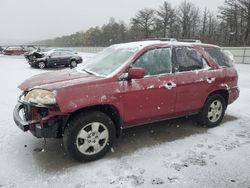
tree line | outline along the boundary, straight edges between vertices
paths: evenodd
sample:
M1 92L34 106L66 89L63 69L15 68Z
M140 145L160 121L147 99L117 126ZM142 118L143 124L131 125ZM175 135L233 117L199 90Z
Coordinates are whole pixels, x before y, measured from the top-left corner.
M100 27L92 27L86 31L78 32L70 35L59 37L53 39L36 42L36 44L54 46L67 46L71 47L84 46L108 46L112 44L135 41L152 38L165 38L188 39L199 39L203 42L216 44L222 46L246 46L250 44L250 0L225 0L224 4L220 7L218 12L214 13L206 8L203 10L190 1L184 0L177 7L173 7L170 2L166 1L156 9L148 8L143 8L137 12L128 25L121 21L117 22L114 18L110 18L109 22Z

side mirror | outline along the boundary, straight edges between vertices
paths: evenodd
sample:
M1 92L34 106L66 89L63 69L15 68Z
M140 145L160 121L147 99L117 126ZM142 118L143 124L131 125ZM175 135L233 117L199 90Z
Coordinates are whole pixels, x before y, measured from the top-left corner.
M128 74L128 78L131 79L140 79L144 77L145 76L145 72L144 68L143 68L136 67L134 68L129 69Z

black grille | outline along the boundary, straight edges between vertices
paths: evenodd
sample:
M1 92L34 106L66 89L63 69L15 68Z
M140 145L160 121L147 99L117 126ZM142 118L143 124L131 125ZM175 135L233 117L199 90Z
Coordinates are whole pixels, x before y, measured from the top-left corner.
M31 121L32 119L32 114L31 107L28 105L23 104L24 113L24 117L26 121Z

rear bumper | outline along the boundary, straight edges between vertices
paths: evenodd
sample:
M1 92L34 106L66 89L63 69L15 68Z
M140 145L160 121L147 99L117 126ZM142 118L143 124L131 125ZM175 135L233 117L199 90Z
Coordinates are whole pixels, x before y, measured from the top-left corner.
M65 115L59 116L57 114L51 115L49 115L45 117L40 116L37 120L26 120L29 115L31 119L33 115L29 113L32 113L27 111L27 108L31 108L31 106L27 106L27 104L23 104L19 102L15 107L13 112L13 116L15 124L24 132L29 131L36 137L39 138L57 138L61 136L62 129L65 125L67 121L69 116ZM24 113L23 117L20 116L21 109L22 111L23 109Z
M235 88L231 88L229 91L229 95L228 104L232 104L234 101L238 99L240 92L239 88L237 87L233 87Z

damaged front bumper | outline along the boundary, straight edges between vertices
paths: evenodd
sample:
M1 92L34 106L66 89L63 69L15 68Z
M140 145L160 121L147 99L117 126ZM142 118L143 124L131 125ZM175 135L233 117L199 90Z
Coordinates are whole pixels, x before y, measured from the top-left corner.
M36 137L39 138L57 138L62 136L62 132L64 127L65 126L68 119L69 115L61 113L60 111L55 111L45 107L37 106L27 103L23 103L19 101L17 105L16 105L14 109L13 114L14 121L19 128L24 132L29 131Z

